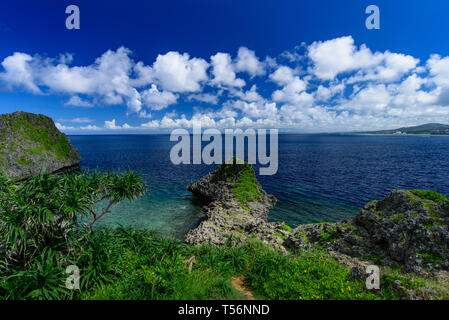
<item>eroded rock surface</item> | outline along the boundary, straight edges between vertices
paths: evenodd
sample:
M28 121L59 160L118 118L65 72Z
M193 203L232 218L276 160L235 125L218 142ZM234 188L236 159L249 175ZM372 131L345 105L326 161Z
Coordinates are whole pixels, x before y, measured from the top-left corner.
M186 237L186 242L194 245L208 243L219 246L226 244L227 240L240 242L250 237L255 237L285 251L283 243L289 234L289 227L278 223L269 223L267 219L269 210L273 208L276 202L275 196L267 195L255 178L254 171L249 164L223 164L215 171L207 175L200 180L189 185L187 189L207 203L203 208L206 218L196 229L190 231Z

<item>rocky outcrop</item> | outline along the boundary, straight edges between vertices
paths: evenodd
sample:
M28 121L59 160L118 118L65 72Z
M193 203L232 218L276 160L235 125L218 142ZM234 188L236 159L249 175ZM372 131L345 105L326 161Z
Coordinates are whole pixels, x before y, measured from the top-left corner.
M186 242L194 245L207 243L219 246L231 241L241 242L251 237L256 238L271 244L284 251L283 243L290 231L288 227L282 224L267 222L268 212L276 203L275 196L267 195L255 178L254 171L249 164L232 164L223 164L215 171L207 175L200 180L189 185L187 189L208 204L203 207L206 219L195 229L190 231L186 237Z
M187 234L186 241L191 244L210 243L216 245L223 245L231 239L241 241L252 237L260 239L284 251L292 251L313 246L320 246L339 257L343 255L385 266L398 266L409 272L449 270L449 200L433 191L411 190L394 190L385 199L368 203L356 216L353 220L347 220L336 223L324 223L301 225L293 230L284 224L266 222L268 213L276 201L273 196L267 195L255 178L253 169L248 164L240 165L233 164L221 166L215 171L188 186L188 190L208 203L203 209L206 218L198 227Z
M407 271L418 272L423 268L427 270L440 269L449 270L449 202L442 196L430 191L410 190L412 191L395 190L382 200L368 203L356 216L354 220L331 223L298 226L289 236L284 244L293 249L303 248L313 245L321 245L329 250L372 261L384 265L398 265Z
M13 179L21 179L38 174L42 170L48 173L51 173L78 168L81 161L81 158L78 152L71 144L67 137L57 129L53 121L47 116L18 111L14 113L0 115L0 172Z

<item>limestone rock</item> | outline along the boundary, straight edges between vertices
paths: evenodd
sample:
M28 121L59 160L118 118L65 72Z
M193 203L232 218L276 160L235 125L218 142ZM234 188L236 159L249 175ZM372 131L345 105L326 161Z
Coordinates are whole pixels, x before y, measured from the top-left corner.
M289 233L289 228L279 223L267 223L268 212L276 203L275 196L267 195L255 178L254 171L249 164L222 164L218 169L202 178L197 182L192 183L186 188L195 195L207 203L203 208L206 219L195 229L190 231L186 237L186 242L195 245L207 243L219 246L225 244L229 241L240 243L251 237L257 238L285 251L283 244Z

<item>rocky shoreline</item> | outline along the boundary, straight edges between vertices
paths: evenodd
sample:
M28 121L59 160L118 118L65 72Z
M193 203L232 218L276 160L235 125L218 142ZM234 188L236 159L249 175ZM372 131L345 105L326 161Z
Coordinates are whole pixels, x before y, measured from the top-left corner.
M206 218L196 229L190 231L185 238L187 243L197 245L207 243L220 246L230 241L237 243L253 238L261 240L285 252L292 252L313 246L319 246L336 255L344 255L386 266L396 266L407 272L415 272L439 270L449 270L449 203L445 197L431 191L410 190L395 190L382 200L369 202L353 219L336 223L326 223L301 225L293 230L287 225L267 221L268 213L276 203L275 197L266 193L257 181L250 164L222 164L218 169L196 182L190 184L187 189L207 203L203 208ZM258 196L242 202L236 191L244 174L251 175Z

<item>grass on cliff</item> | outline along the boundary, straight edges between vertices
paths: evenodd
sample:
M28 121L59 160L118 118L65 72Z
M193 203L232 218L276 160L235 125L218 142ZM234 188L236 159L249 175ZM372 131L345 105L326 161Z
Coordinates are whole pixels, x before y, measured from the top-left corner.
M6 133L6 127L9 127L13 131L16 136L16 139L30 141L35 144L34 147L26 148L23 150L29 154L37 154L41 155L45 151L53 153L58 160L63 160L71 158L71 149L69 140L64 134L56 135L56 129L51 119L40 115L33 115L32 120L30 120L36 123L31 123L26 114L16 115L2 115L2 121L6 124L1 133ZM1 148L5 149L6 147L3 143Z
M257 185L256 184L256 179L254 170L251 165L246 163L238 164L235 157L232 164L224 164L220 165L217 171L218 176L223 179L228 181L232 180L237 176L236 186L232 190L236 198L241 204L246 205L248 202L260 200L260 193Z
M260 193L258 188L255 182L255 176L254 169L250 166L246 166L241 172L241 174L237 182L237 187L233 188L232 190L235 196L239 202L245 205L249 202L256 201L260 199Z
M415 189L417 190L410 190L410 192L422 199L426 200L430 200L435 202L438 203L444 203L448 201L449 201L449 199L445 196L434 191L430 190L421 190Z

